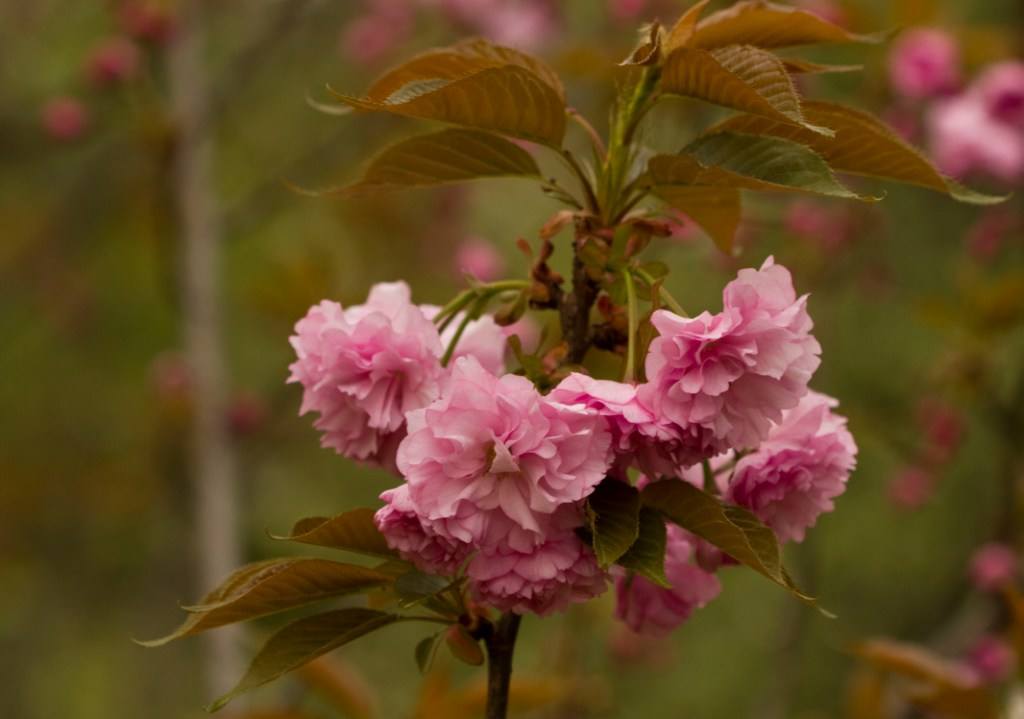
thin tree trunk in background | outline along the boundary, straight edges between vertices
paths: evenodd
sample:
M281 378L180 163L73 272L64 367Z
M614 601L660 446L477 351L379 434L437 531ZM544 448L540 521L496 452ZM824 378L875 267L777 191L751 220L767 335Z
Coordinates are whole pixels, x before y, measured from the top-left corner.
M204 62L203 0L183 0L180 4L179 26L167 54L170 90L170 106L175 126L173 184L180 236L183 321L185 349L193 376L195 401L191 441L190 469L194 488L194 531L200 592L208 591L240 563L237 510L236 464L225 418L227 387L220 302L220 236L219 213L211 167L212 151L208 120L209 93ZM211 695L226 691L242 674L238 627L222 629L206 636L205 675Z

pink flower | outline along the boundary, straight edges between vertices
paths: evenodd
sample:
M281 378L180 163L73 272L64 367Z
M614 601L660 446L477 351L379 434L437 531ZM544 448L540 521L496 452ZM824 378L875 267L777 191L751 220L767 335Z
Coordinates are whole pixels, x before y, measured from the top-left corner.
M665 573L671 587L664 588L638 575L630 576L619 570L616 579L616 616L635 632L651 635L660 635L671 631L687 620L694 610L703 607L720 593L721 585L716 577L693 562L697 538L677 526L670 524L667 528L667 541L665 561Z
M918 405L918 420L927 440L926 457L932 464L943 464L950 460L961 443L964 433L964 426L962 418L955 408L940 400L927 398Z
M525 315L514 323L501 328L507 338L514 335L518 337L524 352L529 353L535 352L539 347L542 337L542 331L536 320L529 315Z
M45 104L41 113L41 124L46 133L53 139L66 142L75 140L82 136L89 124L89 115L84 105L76 98L61 96L52 99Z
M570 528L554 531L548 530L543 541L528 551L516 549L504 542L483 549L474 555L467 568L467 575L479 600L502 611L531 612L541 615L563 610L571 603L586 601L603 593L607 587L608 574L599 567L591 549L580 540Z
M932 152L936 162L943 171L955 177L963 177L974 172L982 172L1007 182L1012 182L1024 175L1024 134L992 116L983 98L975 93L967 93L938 103L931 110L927 118Z
M535 2L506 2L498 4L487 16L481 24L480 29L487 37L498 44L529 51L538 49L547 43L552 37L556 29L556 22L551 10L545 3Z
M968 654L967 663L979 682L986 684L1000 683L1008 678L1016 663L1016 656L1012 647L1005 641L998 637L989 635L981 638L973 646Z
M581 502L605 476L610 464L610 436L600 416L580 406L567 406L541 396L529 380L512 374L497 378L472 357L457 359L442 396L430 405L407 414L408 434L399 447L396 464L409 485L411 499L421 517L434 523L454 519L445 526L451 538L483 547L502 544L511 551L528 553L546 541L546 524L557 510Z
M494 245L480 238L470 238L460 244L456 253L456 265L459 273L469 275L482 282L490 282L499 278L505 270L505 261Z
M290 339L298 358L290 367L290 382L300 382L304 388L301 414L312 411L321 415L313 425L324 433L321 444L351 458L386 464L404 428L406 413L424 406L438 397L443 373L439 360L442 353L441 342L435 327L418 307L411 304L409 287L403 282L375 284L365 304L343 309L340 304L326 300L315 306L296 324L296 334Z
M1016 576L1018 565L1017 555L1012 548L1004 544L993 542L984 545L978 549L971 559L969 573L972 581L977 588L983 591L993 591L997 590L1013 581Z
M892 86L899 95L912 99L922 99L943 94L956 89L960 81L960 52L955 40L946 32L934 29L920 28L908 32L901 36L894 45L889 58L889 73Z
M652 343L645 363L648 383L640 388L639 399L663 422L672 426L686 448L685 461L690 464L730 449L754 448L767 436L773 422L781 422L783 410L794 408L807 390L808 381L819 364L820 345L810 333L813 324L806 311L806 296L797 299L789 272L769 257L759 270L745 269L723 290L724 311L715 315L705 312L691 320L662 309L654 313L652 322L660 334Z
M911 466L903 469L894 476L889 484L887 492L889 499L897 508L910 511L918 509L928 502L934 493L935 485L935 478L931 472L919 466Z
M611 435L612 449L616 457L614 474L624 476L627 469L634 464L651 476L676 476L686 455L671 428L658 422L654 414L639 401L636 385L606 380L598 380L579 373L572 373L548 394L549 398L567 405L581 405L604 417Z
M978 95L986 107L989 115L1000 122L1024 130L1024 61L1007 61L990 66L976 81L972 91Z
M846 426L846 419L830 411L839 404L836 400L813 391L805 396L797 407L787 412L781 422L755 452L740 459L723 493L726 500L749 509L774 530L781 541L802 541L808 528L814 525L821 514L834 510L833 500L845 491L847 481L856 463L857 448Z
M449 539L442 526L422 520L410 499L408 485L404 484L383 493L380 497L386 505L375 514L375 522L391 548L400 552L403 558L414 563L422 571L448 576L455 574L463 563L474 551L471 544Z
M140 63L140 55L138 47L134 42L125 37L113 37L103 42L92 51L87 63L88 74L93 83L99 86L108 86L123 82L133 78L138 72Z

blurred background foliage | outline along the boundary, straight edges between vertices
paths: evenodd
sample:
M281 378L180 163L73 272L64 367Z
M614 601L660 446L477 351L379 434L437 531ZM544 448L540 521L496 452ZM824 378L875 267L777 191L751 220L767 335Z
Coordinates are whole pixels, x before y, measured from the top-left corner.
M168 167L172 135L163 48L174 31L174 3L39 0L0 4L0 212L5 233L0 246L0 408L0 716L22 719L198 716L212 694L203 683L197 640L147 652L129 639L159 635L178 619L173 602L199 597L193 571L196 553L185 449L193 396L181 349L180 258ZM664 642L639 640L612 623L610 599L526 626L517 665L521 706L544 702L546 717L859 717L850 693L850 642L881 635L936 645L950 657L962 656L996 609L967 580L968 559L982 542L1017 539L1014 483L1021 458L1024 352L1024 243L1020 198L992 211L961 205L922 190L892 188L883 203L865 207L773 196L751 203L739 257L725 258L681 217L678 234L650 252L671 266L670 289L692 311L718 308L720 287L739 267L759 264L770 253L793 270L798 289L807 292L825 356L815 386L841 399L862 451L847 493L805 544L788 551L795 573L840 619L823 620L751 573L726 572L724 595ZM357 304L371 283L405 277L421 302L444 303L462 283L461 269L505 266L510 277L528 271L514 240L531 239L556 205L527 184L513 181L355 201L302 197L285 186L324 187L353 178L369 150L411 131L416 123L381 117L333 117L311 109L306 97L324 97L324 84L356 92L391 61L464 34L485 33L540 53L564 75L572 105L601 119L611 97L614 64L631 49L639 23L657 16L671 22L685 2L503 2L504 14L481 24L468 3L301 0L226 0L210 4L206 27L218 204L224 237L223 294L231 401L226 417L240 465L242 534L247 561L280 553L264 532L285 530L295 518L370 504L395 480L322 451L308 421L297 417L299 390L286 386L290 330L309 305L326 297ZM254 694L250 707L304 710L311 716L458 716L472 701L481 672L444 664L423 681L411 655L422 628L399 626L340 651L334 662ZM990 63L1022 55L1024 8L1018 0L850 0L830 6L856 31L909 25L941 28L956 38L968 79ZM899 101L888 85L886 46L822 53L829 62L865 62L865 73L808 78L814 92L871 108L914 131L927 106ZM706 108L678 100L659 110L649 141L666 144L657 127L702 127L713 119ZM975 184L1005 192L1015 183L976 177Z

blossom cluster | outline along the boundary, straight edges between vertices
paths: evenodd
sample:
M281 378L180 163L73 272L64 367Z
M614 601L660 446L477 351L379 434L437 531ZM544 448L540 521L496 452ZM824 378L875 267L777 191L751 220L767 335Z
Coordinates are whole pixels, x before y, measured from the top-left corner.
M798 541L843 490L855 463L856 447L832 399L807 389L821 354L806 307L807 296L796 296L789 272L769 258L760 269L744 269L723 289L723 310L688 318L663 309L652 314L657 334L645 358L646 381L638 384L605 380L574 371L545 395L527 378L505 371L505 334L488 316L470 323L458 341L450 329L440 334L432 321L438 308L414 305L405 283L377 284L365 304L346 308L325 300L296 325L291 381L304 386L302 412L317 412L324 445L345 456L389 468L404 480L385 494L375 521L390 545L423 571L449 576L464 575L479 601L504 611L547 613L599 595L615 581L619 617L637 632L661 633L677 625L720 591L715 571L730 561L718 549L680 527L669 526L665 570L671 587L665 588L620 569L603 569L578 530L585 524L585 501L601 482L626 482L640 473L654 481L704 481L699 468L712 466L721 499L747 508L775 531L781 541Z
M964 83L960 47L952 35L936 28L917 28L906 33L894 45L889 64L890 84L903 103L927 103L925 120L928 137L936 162L942 170L956 177L979 173L986 174L1006 183L1019 182L1024 176L1024 63L1014 60L1000 62L986 67L969 85Z

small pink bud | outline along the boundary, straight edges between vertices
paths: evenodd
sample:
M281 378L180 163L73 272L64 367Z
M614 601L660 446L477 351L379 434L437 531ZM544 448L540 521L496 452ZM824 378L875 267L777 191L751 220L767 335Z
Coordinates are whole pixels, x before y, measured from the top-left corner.
M931 473L920 467L906 467L890 481L888 488L888 498L897 508L905 510L915 510L920 508L929 501L934 493L934 478Z
M990 66L977 80L973 91L981 96L991 116L1001 122L1024 129L1024 61L1007 61Z
M988 635L978 640L971 649L968 655L967 664L980 682L984 684L993 684L1001 682L1007 679L1016 663L1016 654L1010 645L999 637Z
M41 110L41 124L46 133L54 139L61 141L70 141L75 140L82 136L89 124L89 115L84 105L77 99L65 96L50 99Z
M124 31L132 37L158 45L166 43L173 35L176 29L176 22L173 15L164 4L151 0L129 0L121 5L119 15L120 24Z
M889 57L889 72L891 85L898 95L912 99L923 99L948 93L956 89L960 82L960 53L958 45L951 35L941 30L924 28L919 28L906 33L895 43Z
M972 581L977 588L983 591L993 591L1013 581L1016 575L1018 562L1016 554L1012 548L1004 544L993 542L984 545L976 551L970 562L969 573Z
M413 28L413 18L408 8L401 9L389 6L385 8L374 8L367 14L352 21L343 29L340 40L341 51L346 57L360 65L368 65L378 62L409 37Z
M103 42L93 50L87 62L87 72L90 79L97 86L104 87L124 82L133 78L139 70L140 56L138 46L131 40L125 37L113 37Z
M647 0L608 0L608 11L610 16L615 20L621 22L633 20L642 14L647 8L648 3Z
M980 262L988 262L993 260L1003 246L1008 236L1019 227L1020 221L1012 212L1002 208L993 208L983 213L976 223L969 230L965 239L967 250L971 257Z
M228 424L231 432L237 436L246 436L256 433L265 423L268 416L267 407L260 397L252 393L242 392L235 397L230 404L227 411Z
M460 274L467 274L482 282L489 282L499 279L505 270L505 261L493 244L480 238L469 238L461 243L456 252L456 265Z
M927 443L927 458L937 464L944 464L950 460L960 444L964 433L963 421L955 408L943 402L928 398L921 402L918 408L918 423L924 432Z
M184 357L177 352L169 351L160 354L151 361L149 369L150 382L158 397L163 401L178 401L190 397L194 385L191 371Z

